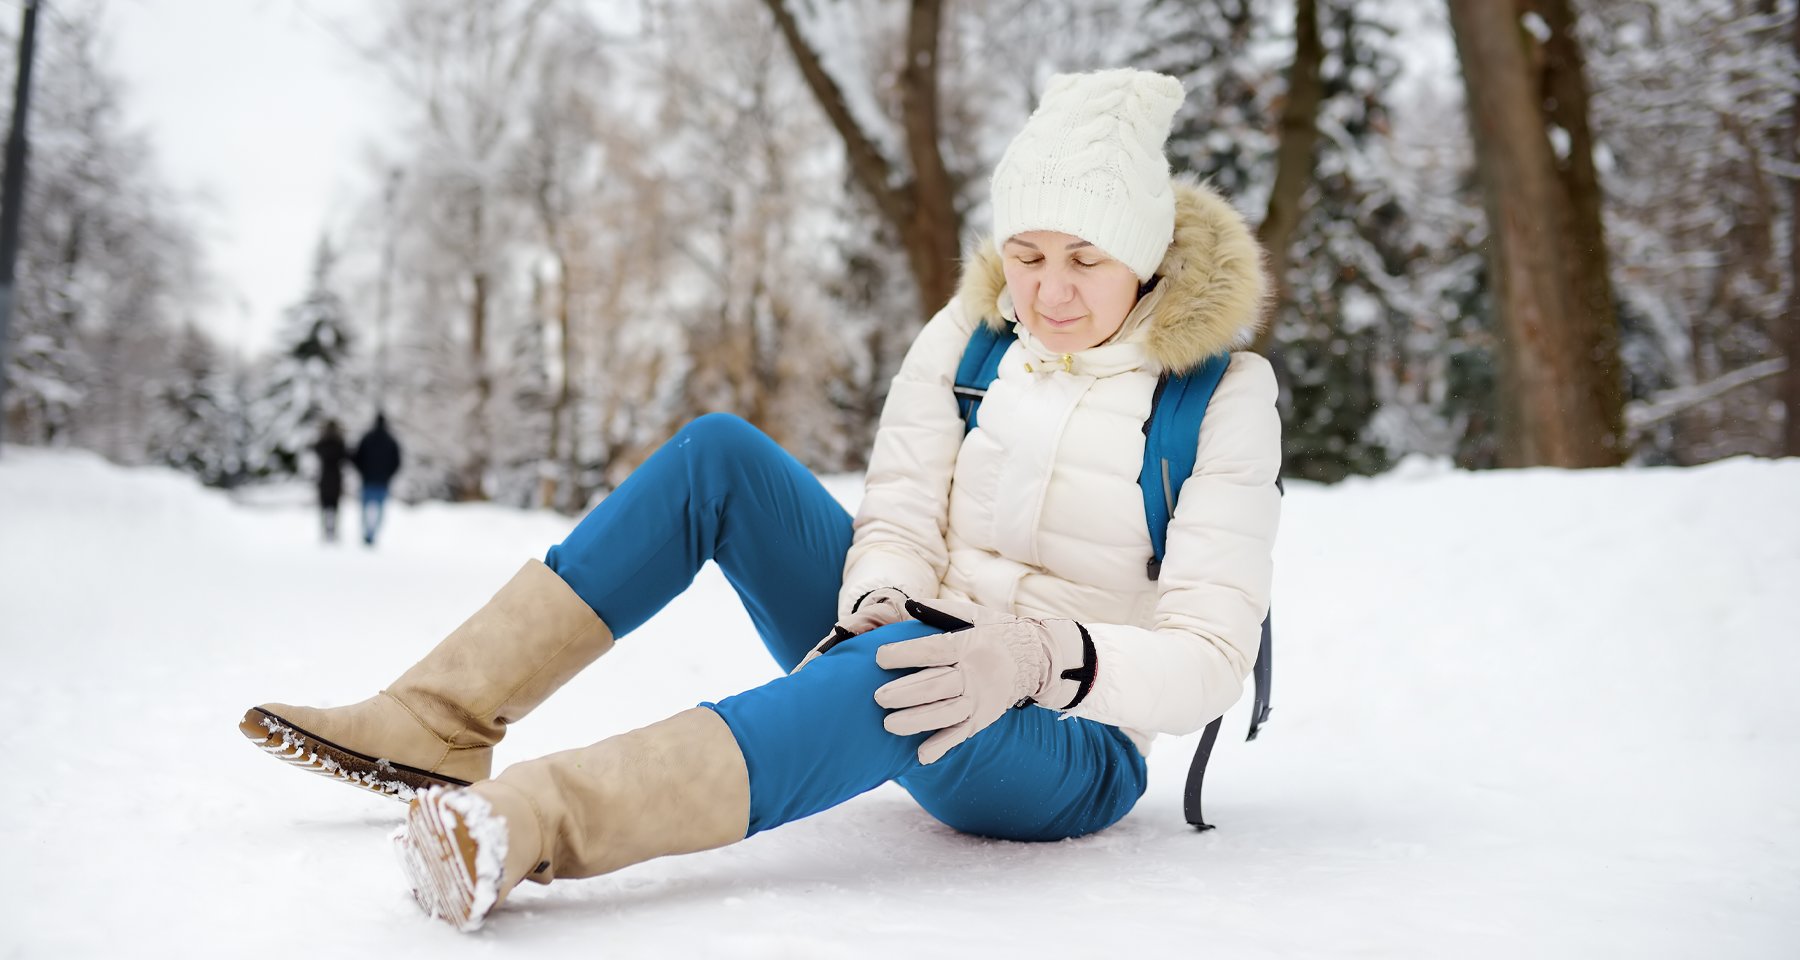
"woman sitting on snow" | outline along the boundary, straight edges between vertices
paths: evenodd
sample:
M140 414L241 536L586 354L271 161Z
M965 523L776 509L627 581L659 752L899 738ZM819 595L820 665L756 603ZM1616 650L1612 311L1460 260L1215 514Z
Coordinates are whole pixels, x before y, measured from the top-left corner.
M798 462L742 420L717 414L695 420L670 440L539 562L531 561L478 612L390 686L365 702L326 710L269 703L248 711L241 730L280 757L412 803L396 842L421 906L468 931L521 881L593 876L659 856L715 848L830 808L891 780L957 831L1010 840L1056 840L1095 832L1120 820L1144 793L1151 737L1194 732L1235 703L1254 660L1267 603L1278 508L1279 431L1274 375L1259 355L1235 353L1212 398L1158 580L1145 576L1151 543L1138 482L1147 419L1160 374L1185 372L1250 339L1265 290L1258 249L1240 217L1206 186L1171 179L1162 147L1184 93L1172 77L1124 70L1056 77L991 179L994 239L974 248L956 297L921 331L894 380L878 430L861 507L854 521ZM514 765L490 780L492 748L512 724L682 591L709 558L724 570L785 677L590 746ZM971 332L981 323L1018 332L968 433L951 384Z

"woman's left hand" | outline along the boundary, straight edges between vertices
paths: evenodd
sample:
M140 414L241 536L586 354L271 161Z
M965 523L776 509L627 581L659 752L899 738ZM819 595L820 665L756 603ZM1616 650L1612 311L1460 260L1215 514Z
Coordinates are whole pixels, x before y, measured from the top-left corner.
M896 623L910 618L903 605L908 598L904 592L895 587L882 587L866 592L853 606L851 614L834 625L832 630L802 658L789 674L796 673L812 661L843 641L878 627Z
M948 632L883 645L876 651L877 664L886 669L920 668L875 690L874 700L891 711L884 720L885 729L900 736L936 731L919 746L919 761L929 765L1000 718L1008 708L1035 703L1055 709L1070 709L1085 697L1094 679L1094 646L1085 629L1074 620L1022 618L962 600L907 600L904 607L915 619Z

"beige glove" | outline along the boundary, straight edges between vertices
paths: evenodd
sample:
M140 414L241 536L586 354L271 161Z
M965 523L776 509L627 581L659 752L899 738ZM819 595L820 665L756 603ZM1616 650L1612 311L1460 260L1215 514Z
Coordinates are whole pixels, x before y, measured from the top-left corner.
M930 764L1001 717L1007 709L1034 703L1054 709L1071 709L1087 696L1095 677L1095 648L1084 627L1072 620L1023 618L962 600L905 601L905 609L915 619L950 632L883 645L875 652L878 665L887 669L922 668L875 690L874 700L891 711L884 720L886 730L901 736L936 730L917 751L922 763Z
M880 587L865 593L853 606L851 614L838 622L824 638L808 652L790 673L795 673L842 641L873 629L911 618L903 606L908 597L895 587Z

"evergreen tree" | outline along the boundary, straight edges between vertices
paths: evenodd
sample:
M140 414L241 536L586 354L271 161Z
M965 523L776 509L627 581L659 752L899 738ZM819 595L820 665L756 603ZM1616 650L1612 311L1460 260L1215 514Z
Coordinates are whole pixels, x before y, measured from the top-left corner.
M255 476L289 476L300 471L302 458L316 440L325 419L345 420L347 412L361 410L359 385L350 368L352 340L344 301L331 285L335 255L327 239L322 237L315 256L311 284L303 298L286 312L276 352L261 372L262 386L251 415L254 440L249 468Z
M16 330L7 355L6 436L9 442L54 445L67 442L86 396L91 366L71 324L54 320L46 321L25 309L15 315Z
M1420 275L1443 264L1467 274L1470 265L1426 243L1412 209L1420 200L1406 185L1412 174L1395 168L1386 97L1400 68L1393 30L1350 0L1323 0L1318 4L1324 52L1314 183L1289 256L1287 295L1272 318L1275 328L1270 354L1281 382L1286 473L1323 481L1379 472L1398 454L1418 450L1446 454L1453 443L1439 432L1405 429L1420 418L1416 405L1444 399L1442 371L1419 370L1413 358L1444 342L1443 304L1416 291L1446 292L1456 285ZM1255 220L1266 205L1274 174L1275 127L1287 61L1254 51L1279 50L1292 24L1245 0L1206 4L1151 0L1148 11L1167 27L1156 47L1137 58L1142 66L1179 75L1190 92L1171 135L1169 152L1177 168L1202 174Z
M228 486L238 479L242 467L232 448L232 432L236 413L232 385L232 372L209 337L191 324L182 328L172 345L169 372L155 390L158 415L152 422L151 448L166 465L191 473L208 486Z

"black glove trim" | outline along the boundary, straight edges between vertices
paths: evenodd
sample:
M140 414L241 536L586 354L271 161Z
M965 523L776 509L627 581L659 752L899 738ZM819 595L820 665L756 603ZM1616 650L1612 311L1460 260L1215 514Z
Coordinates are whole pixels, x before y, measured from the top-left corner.
M919 601L908 599L904 605L906 610L918 621L946 632L952 632L969 629L974 626L969 622Z
M1083 663L1081 667L1064 670L1061 675L1061 679L1078 681L1079 685L1077 694L1070 702L1058 709L1065 711L1072 710L1089 695L1097 678L1097 649L1088 631L1079 621L1074 621L1081 635L1083 646Z
M829 638L816 649L816 653L821 656L828 652L842 642L856 635L841 626L834 626L832 633Z
M908 598L904 591L897 587L876 587L866 592L857 599L853 604L851 613L858 612L863 602L867 600L869 596L878 591L885 589L891 589L900 594L904 598Z

